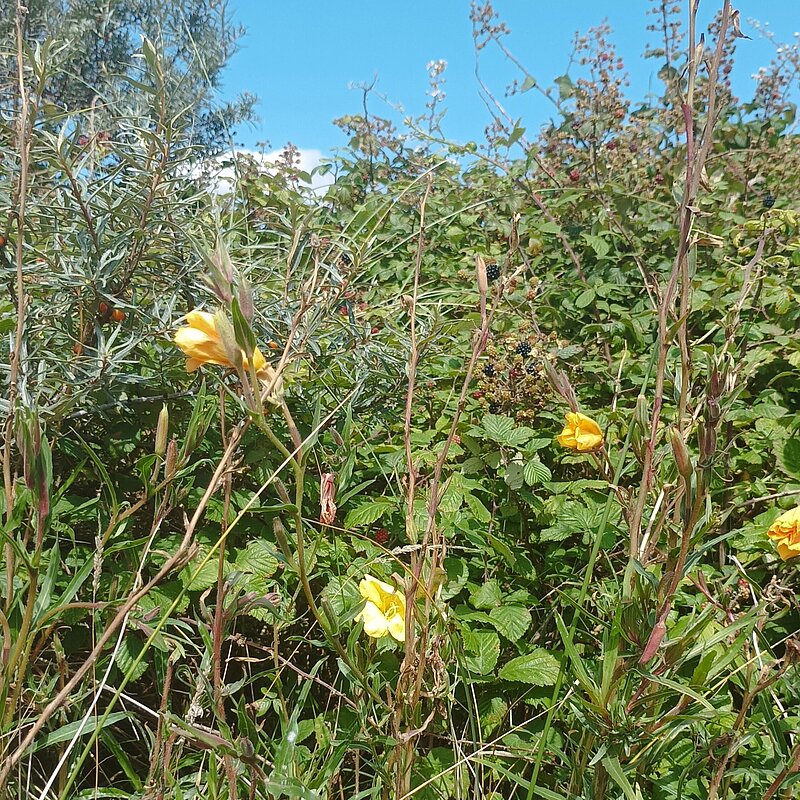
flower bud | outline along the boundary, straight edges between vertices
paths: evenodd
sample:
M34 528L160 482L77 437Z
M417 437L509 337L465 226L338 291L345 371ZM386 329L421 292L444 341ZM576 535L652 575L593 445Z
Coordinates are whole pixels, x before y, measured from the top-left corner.
M488 291L488 281L485 260L479 255L477 255L475 260L479 293L484 296Z
M178 453L177 440L173 437L169 443L166 450L165 465L165 479L169 480L173 475L176 469Z
M640 394L637 398L635 410L635 421L641 427L643 431L647 431L649 425L648 402L646 397Z
M158 455L164 455L166 451L167 445L169 421L169 413L167 405L163 403L158 419L155 438L155 447L154 452Z
M671 444L676 465L681 476L686 480L690 480L693 470L691 461L686 444L678 430L671 427L669 434Z
M241 374L243 367L243 352L236 340L234 329L224 312L218 311L214 316L215 328L226 357L230 364Z
M252 324L254 317L254 304L252 288L246 278L242 277L239 282L238 291L238 301L242 314L248 323Z

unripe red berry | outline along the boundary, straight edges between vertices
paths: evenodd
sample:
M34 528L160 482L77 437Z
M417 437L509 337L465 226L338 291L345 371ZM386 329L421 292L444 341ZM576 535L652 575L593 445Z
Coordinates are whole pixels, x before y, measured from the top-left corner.
M381 528L374 533L374 540L379 544L384 545L388 542L389 538L388 532L385 528Z
M572 169L568 174L569 179L573 182L577 182L580 178L580 171L577 169Z

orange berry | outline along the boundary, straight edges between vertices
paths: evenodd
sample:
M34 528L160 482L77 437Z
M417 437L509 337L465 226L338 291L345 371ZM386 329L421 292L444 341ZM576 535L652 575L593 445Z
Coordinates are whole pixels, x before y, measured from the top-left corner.
M280 349L280 346L277 341L271 340L268 343L269 350L270 349L275 350Z
M83 351L83 346L80 342L76 342L73 346L73 352L77 355L81 355Z
M100 302L98 307L98 311L101 315L105 315L109 312L109 308L108 304L104 302Z
M120 323L124 321L126 317L125 312L121 309L115 308L111 315L112 318L115 322Z

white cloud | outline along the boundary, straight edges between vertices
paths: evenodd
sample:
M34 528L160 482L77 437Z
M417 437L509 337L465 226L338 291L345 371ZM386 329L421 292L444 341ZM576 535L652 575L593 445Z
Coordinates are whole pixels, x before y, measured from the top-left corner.
M246 156L258 165L268 174L274 169L274 165L283 154L284 150L274 150L266 153L250 149L237 149L213 157L191 167L189 173L194 179L203 177L209 181L209 190L216 194L228 194L234 190L236 179L236 168L230 163L232 154ZM303 172L309 173L322 162L324 154L319 149L298 149L297 154L299 158L298 169ZM313 173L310 184L305 184L316 194L323 194L326 189L333 184L334 180L330 174L322 175Z

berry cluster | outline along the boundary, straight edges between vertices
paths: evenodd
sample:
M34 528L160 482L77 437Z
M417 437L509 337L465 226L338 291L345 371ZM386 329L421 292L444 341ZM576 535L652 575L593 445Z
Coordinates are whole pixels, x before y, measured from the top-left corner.
M492 282L496 280L500 277L501 273L500 266L496 263L491 263L486 266L486 273L488 281Z
M554 363L557 350L566 345L553 334L540 337L531 330L529 324L523 322L514 333L500 334L487 347L485 353L486 361L479 373L476 388L471 395L486 411L515 417L520 422L531 421L546 403L550 390L544 362Z

